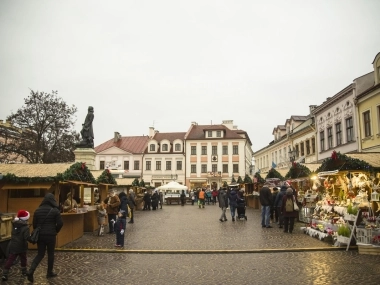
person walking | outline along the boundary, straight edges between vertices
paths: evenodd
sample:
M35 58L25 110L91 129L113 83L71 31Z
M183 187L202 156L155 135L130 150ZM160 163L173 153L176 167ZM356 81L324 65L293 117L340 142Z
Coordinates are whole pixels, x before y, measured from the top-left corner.
M115 247L124 247L124 241L126 225L126 217L128 213L124 210L120 210L117 215L117 218L115 224L116 242Z
M158 194L159 192L159 199L160 209L162 209L163 204L164 200L164 196L162 192L162 190L159 190Z
M296 200L293 194L293 189L289 187L286 191L286 195L282 198L282 204L281 211L284 217L284 232L287 233L292 233L294 228L294 221L295 219L298 215L298 211L294 211L294 203L296 203Z
M63 222L59 208L59 207L53 194L51 193L47 193L44 198L40 205L34 213L33 220L33 230L40 226L40 231L38 240L37 245L37 256L33 260L30 267L29 271L27 273L27 278L30 282L34 283L34 272L39 264L43 258L47 249L48 257L47 273L46 277L48 278L58 276L53 270L54 264L54 256L56 241L56 237L63 225Z
M182 192L180 196L181 204L181 206L184 206L186 202L186 195L184 190L182 190Z
M276 198L279 192L277 187L273 187L272 194L272 203L270 211L270 218L272 222L278 223L278 210L276 206L275 205Z
M217 201L218 194L219 194L217 190L216 189L215 187L212 192L213 205L216 205Z
M207 188L205 193L206 193L207 204L210 205L212 194L210 189L208 188Z
M134 222L134 210L136 206L135 197L135 195L133 189L129 189L129 194L128 205L130 209L130 220L131 221L127 222L133 224Z
M198 202L199 208L204 208L205 206L205 195L206 197L204 189L201 189L198 194Z
M280 189L280 191L276 197L275 203L274 204L277 209L279 217L278 218L279 228L283 228L284 216L283 218L282 209L282 200L285 195L286 195L286 191L288 187L286 185L282 185Z
M152 210L156 210L158 207L159 196L158 195L157 189L155 189L153 194L151 198L151 200Z
M194 205L195 197L195 195L194 190L191 190L190 195L191 200L191 204Z
M235 220L235 215L237 204L237 199L238 199L236 190L233 188L232 188L228 197L229 201L230 211L233 223Z
M109 189L109 196L104 200L104 204L106 205L107 214L108 218L109 234L113 234L114 232L114 224L116 221L116 216L118 212L120 204L120 200L113 189Z
M144 205L144 209L143 207L144 212L146 210L152 210L150 209L151 201L151 197L150 195L146 190L143 197Z
M220 209L221 207L222 213L219 220L221 222L227 221L226 215L226 211L228 204L228 200L227 193L225 188L221 188L219 192L218 199Z
M270 209L272 202L272 195L270 190L269 187L265 186L263 186L260 191L259 194L260 202L262 207L262 211L261 216L262 214L262 219L261 224L263 228L272 228L272 226L270 224Z
M30 213L25 210L19 210L15 218L12 222L12 226L11 239L9 243L9 254L4 267L1 281L7 281L9 272L9 271L18 256L20 258L21 268L22 275L26 275L27 271L26 267L27 265L27 255L28 245L27 241L30 235L30 231L28 225L28 221L30 217Z

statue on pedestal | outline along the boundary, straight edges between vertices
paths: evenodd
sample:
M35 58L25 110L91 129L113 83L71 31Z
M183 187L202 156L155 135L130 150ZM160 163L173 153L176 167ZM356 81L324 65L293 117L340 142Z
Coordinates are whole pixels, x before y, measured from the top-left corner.
M81 148L94 148L94 136L92 123L94 118L94 109L91 105L88 108L88 113L85 119L85 121L82 125L82 129L80 133L81 133L82 139L83 140L78 143L76 143L76 147Z

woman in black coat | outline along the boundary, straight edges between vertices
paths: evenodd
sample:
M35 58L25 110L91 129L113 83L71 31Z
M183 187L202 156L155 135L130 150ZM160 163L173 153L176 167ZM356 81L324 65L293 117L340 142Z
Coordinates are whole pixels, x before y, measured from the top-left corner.
M152 209L155 210L158 208L158 204L159 198L157 191L158 190L155 190L151 198Z
M57 276L57 274L53 272L54 260L54 256L56 241L56 236L61 229L63 225L63 223L59 208L54 196L51 192L45 195L45 196L42 202L39 206L34 213L33 220L33 228L41 227L37 246L38 252L36 257L33 260L30 268L27 274L27 280L33 283L34 279L33 275L35 270L43 258L45 254L46 248L48 253L48 264L47 273L46 277L48 278Z

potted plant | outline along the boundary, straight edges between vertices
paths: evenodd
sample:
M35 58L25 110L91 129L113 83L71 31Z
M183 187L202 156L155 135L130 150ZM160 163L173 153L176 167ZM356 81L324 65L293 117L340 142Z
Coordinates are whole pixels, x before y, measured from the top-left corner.
M344 217L345 220L350 221L355 221L358 211L358 208L354 206L353 206L350 204L347 208L347 212Z
M343 224L338 227L337 235L338 233L337 240L339 243L343 243L348 244L350 241L351 231L350 227L346 224Z

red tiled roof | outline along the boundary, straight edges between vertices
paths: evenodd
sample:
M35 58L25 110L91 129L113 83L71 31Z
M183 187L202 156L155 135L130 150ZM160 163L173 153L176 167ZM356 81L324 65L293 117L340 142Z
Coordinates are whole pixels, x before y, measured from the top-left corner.
M95 153L99 153L112 147L116 147L130 153L137 154L141 154L145 149L149 140L149 136L133 136L129 137L122 137L116 142L115 143L113 138L95 147Z
M206 139L204 131L207 130L214 129L223 130L225 134L223 138L206 138L209 139L244 139L238 134L244 131L240 130L231 130L226 127L227 126L221 125L193 125L191 129L186 138L188 140L195 140Z

